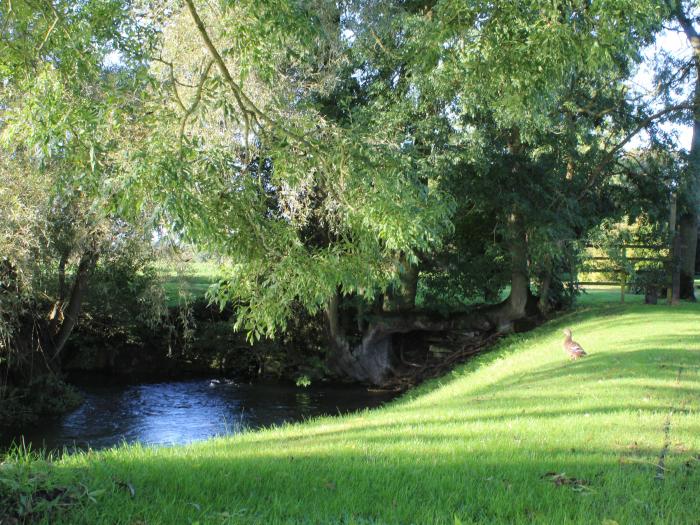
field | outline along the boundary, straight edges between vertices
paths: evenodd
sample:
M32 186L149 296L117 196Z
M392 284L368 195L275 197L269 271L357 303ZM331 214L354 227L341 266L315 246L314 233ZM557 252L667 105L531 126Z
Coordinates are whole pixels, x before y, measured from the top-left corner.
M181 263L166 261L156 264L157 273L163 284L166 300L169 306L177 306L184 297L189 300L204 297L209 287L218 281L221 273L218 264L211 262L193 262Z

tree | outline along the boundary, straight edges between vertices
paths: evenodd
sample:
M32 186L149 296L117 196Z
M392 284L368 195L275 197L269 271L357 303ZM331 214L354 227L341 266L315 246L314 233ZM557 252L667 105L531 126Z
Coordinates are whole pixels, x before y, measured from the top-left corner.
M284 330L297 305L326 317L330 346L329 365L347 376L378 383L391 371L394 335L419 330L505 331L525 317L549 310L551 295L567 271L566 242L579 238L607 212L606 194L625 146L639 131L681 107L669 107L657 112L628 98L624 85L644 43L650 41L667 12L654 2L500 2L446 0L405 2L248 0L215 4L189 0L133 6L116 1L85 3L73 10L61 3L36 10L26 2L11 16L9 81L13 95L5 131L6 143L22 144L31 160L60 163L59 188L79 188L89 203L108 202L122 214L139 212L144 205L177 237L230 259L230 271L214 292L217 301L237 306L237 328L247 330L252 341ZM449 256L466 246L479 251L483 266L491 266L489 296L510 284L507 300L444 319L415 310L422 272L454 271ZM126 67L107 73L103 59L117 48ZM480 278L461 265L459 281L472 284Z
M133 114L139 103L137 69L108 70L104 63L106 56L128 40L125 36L126 5L119 1L82 3L77 9L71 2L36 3L19 1L1 5L3 113L0 129L3 181L18 194L7 194L1 212L9 214L9 222L3 222L2 248L4 289L0 293L2 307L3 350L30 359L41 353L40 366L23 368L19 362L12 368L17 377L35 368L47 373L59 370L61 354L77 323L90 278L101 257L120 249L124 222L113 213L111 179L119 165L120 148L139 130Z
M311 313L328 309L329 329L335 327L333 310L338 296L358 296L371 303L394 279L397 259L415 260L417 252L438 243L443 229L448 228L449 200L442 199L439 192L420 181L399 143L368 134L359 126L342 127L323 118L309 101L310 84L316 86L325 58L308 54L309 47L332 49L336 44L313 40L325 30L323 14L332 19L333 7L313 18L294 4L279 3L273 17L270 4L233 5L216 14L189 4L163 27L163 52L156 62L163 65L160 88L170 93L172 104L158 112L159 131L151 135L124 186L134 199L147 195L162 204L167 219L184 239L205 246L231 258L235 264L217 291L222 302L231 300L238 305L238 327L248 329L253 340L283 329L295 303L302 303ZM233 30L256 37L266 31L264 45L277 61L254 73L245 66L260 50L245 48L235 55L220 42ZM247 94L234 78L245 78ZM204 42L206 53L197 55ZM303 49L291 40L303 41ZM178 64L171 56L182 57Z
M601 211L596 198L604 189L611 167L631 138L658 117L627 102L622 87L643 43L651 40L663 17L656 4L620 0L612 4L519 2L504 5L487 2L348 2L338 6L323 2L301 6L290 2L237 3L215 8L188 0L163 23L156 70L161 94L170 92L171 104L157 111L160 123L125 186L136 195L149 195L159 202L180 236L229 256L234 262L231 273L218 289L219 300L238 304L238 327L248 329L254 339L283 329L296 301L313 312L325 309L336 367L353 377L378 382L389 371L392 333L442 328L458 323L505 331L526 314L532 303L531 269L537 269L540 293L547 296L563 239L582 236ZM477 202L495 224L509 265L510 296L503 304L479 310L468 319L432 321L413 310L421 261L431 261L451 236L451 212L458 201ZM467 173L465 186L454 194L457 169ZM549 226L552 218L568 217L560 229Z
M683 2L679 0L668 0L667 4L670 10L671 16L680 26L692 49L692 53L689 63L675 64L681 74L672 79L677 82L684 79L690 70L695 75L689 95L689 105L692 109L692 123L693 131L691 147L688 158L687 173L687 183L684 194L686 203L685 210L679 217L680 235L680 240L683 247L681 265L681 298L695 300L695 287L694 283L698 234L698 215L700 211L700 34L697 29L694 14L695 4L691 2Z

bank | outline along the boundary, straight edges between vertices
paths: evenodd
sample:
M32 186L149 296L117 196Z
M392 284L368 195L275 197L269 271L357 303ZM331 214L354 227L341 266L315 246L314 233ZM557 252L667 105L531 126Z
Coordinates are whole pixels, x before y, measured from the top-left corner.
M341 417L325 418L177 447L150 448L137 445L67 456L54 462L24 461L19 453L3 464L1 478L39 479L31 489L37 503L66 497L66 509L52 514L51 523L617 523L690 523L700 515L700 370L699 305L685 304L678 307L600 304L568 313L528 333L507 337L493 349L437 380L430 381L383 408ZM571 363L561 350L562 328L569 327L591 356ZM6 501L20 496L3 481Z

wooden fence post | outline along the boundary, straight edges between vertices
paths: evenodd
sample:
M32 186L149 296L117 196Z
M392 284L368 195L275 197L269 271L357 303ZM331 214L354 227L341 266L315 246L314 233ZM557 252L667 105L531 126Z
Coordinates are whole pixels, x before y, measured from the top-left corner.
M627 278L626 272L626 268L622 266L620 273L620 279L621 289L620 287L621 295L621 303L625 303L625 298L626 276ZM622 248L622 260L624 265L626 261L626 248L624 245Z

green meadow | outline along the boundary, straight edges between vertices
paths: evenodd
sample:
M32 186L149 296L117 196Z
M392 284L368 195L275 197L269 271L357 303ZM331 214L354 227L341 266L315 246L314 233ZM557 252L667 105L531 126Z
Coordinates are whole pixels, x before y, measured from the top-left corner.
M211 285L219 281L221 275L220 266L213 262L198 262L190 261L185 263L159 262L155 265L157 274L162 283L166 301L169 306L178 306L183 299L190 300L203 298Z
M104 451L70 454L54 461L30 460L17 452L3 464L3 477L33 477L45 487L82 486L66 510L51 513L48 523L120 524L329 523L383 524L464 523L696 523L700 513L700 307L689 303L676 307L595 302L584 297L582 306L524 335L507 336L496 348L438 380L427 383L383 408L340 417L329 417L176 447L125 446ZM561 350L562 329L569 326L590 356L573 363Z

